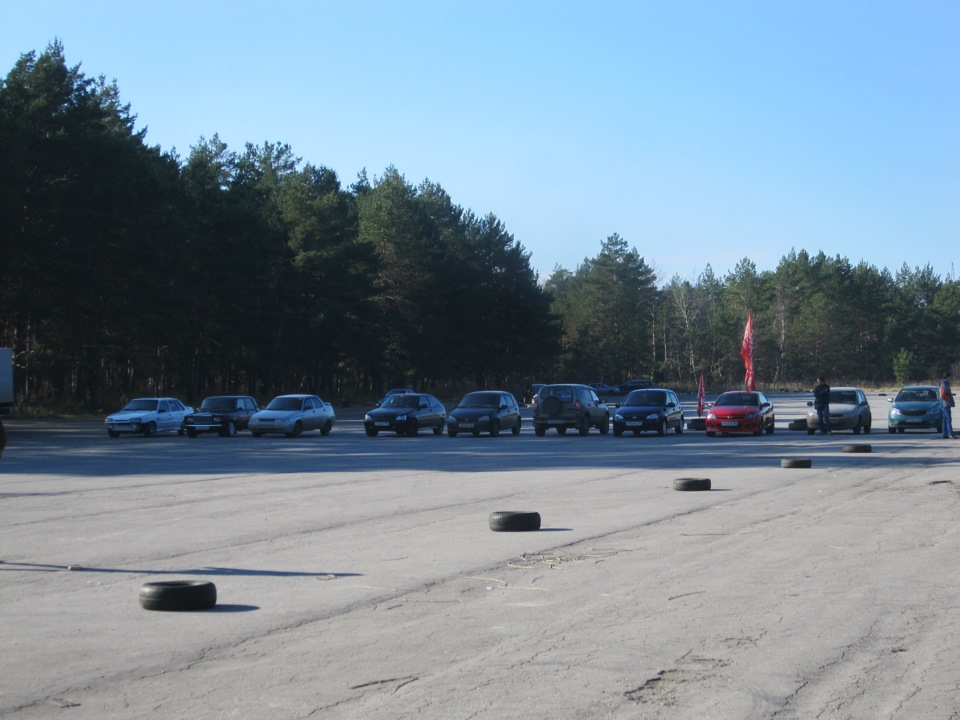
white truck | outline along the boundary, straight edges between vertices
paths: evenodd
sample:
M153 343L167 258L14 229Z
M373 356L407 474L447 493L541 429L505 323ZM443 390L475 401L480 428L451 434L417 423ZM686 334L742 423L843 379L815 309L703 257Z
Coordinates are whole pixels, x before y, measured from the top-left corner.
M13 380L13 352L11 348L0 348L0 415L9 415L12 411L14 398L13 391L14 387Z

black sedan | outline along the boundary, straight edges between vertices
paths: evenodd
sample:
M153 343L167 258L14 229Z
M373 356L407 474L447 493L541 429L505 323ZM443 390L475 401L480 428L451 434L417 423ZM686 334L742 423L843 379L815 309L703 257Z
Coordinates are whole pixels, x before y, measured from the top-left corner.
M501 429L510 429L514 435L520 434L521 422L519 406L513 394L505 391L477 391L467 394L449 415L447 422L447 432L449 437L456 437L459 432L469 432L476 436L483 432L488 432L493 438L500 434Z
M184 421L187 435L192 438L203 432L217 432L220 436L231 437L235 435L238 430L248 429L250 418L260 409L252 396L212 396L204 399L198 411L186 417Z
M673 390L652 388L631 391L618 406L613 417L613 432L615 437L621 437L625 431L632 431L637 436L643 431L654 431L662 436L671 428L678 434L682 434L684 427L684 418L680 402Z
M364 430L369 437L374 437L380 432L394 431L399 435L416 436L420 429L432 429L435 435L442 435L446 421L446 409L433 395L417 393L394 394L386 398L382 405L369 411L364 418Z

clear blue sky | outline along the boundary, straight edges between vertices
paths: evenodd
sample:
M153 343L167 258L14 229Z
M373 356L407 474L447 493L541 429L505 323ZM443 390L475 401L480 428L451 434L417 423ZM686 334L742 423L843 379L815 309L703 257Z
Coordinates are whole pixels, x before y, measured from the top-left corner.
M694 281L709 263L721 278L744 256L770 271L792 247L892 269L927 265L945 279L960 259L960 1L882 0L567 2L560 0L254 1L0 0L0 72L5 77L22 52L42 51L58 37L69 64L116 82L151 143L186 156L201 136L217 134L234 150L268 141L288 143L303 161L332 168L348 187L363 168L374 179L392 164L414 185L427 178L443 187L458 205L482 215L492 211L527 250L544 279L558 265L573 270L615 232L637 249L665 282L675 275Z

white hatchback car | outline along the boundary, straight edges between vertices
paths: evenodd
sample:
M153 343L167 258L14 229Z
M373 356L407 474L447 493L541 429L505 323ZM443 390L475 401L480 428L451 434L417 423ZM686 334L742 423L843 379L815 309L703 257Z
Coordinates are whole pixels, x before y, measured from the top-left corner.
M185 417L193 413L194 409L175 398L138 398L130 401L119 412L109 415L105 421L110 437L116 438L123 434L141 434L147 437L154 437L158 432L175 431L181 435L185 434Z
M872 426L872 415L870 406L863 390L856 387L831 387L829 395L829 417L831 430L852 430L854 434L858 434L862 431L870 434ZM819 420L817 412L811 400L807 404L810 409L807 414L807 431L811 436L819 430Z

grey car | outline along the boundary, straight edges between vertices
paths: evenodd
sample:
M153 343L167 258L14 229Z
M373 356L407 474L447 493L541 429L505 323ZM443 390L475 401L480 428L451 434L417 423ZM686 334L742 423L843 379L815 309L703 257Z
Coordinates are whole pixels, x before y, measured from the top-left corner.
M829 415L831 430L851 430L855 434L871 432L872 422L872 416L871 409L863 390L856 387L831 387L829 395ZM806 404L811 408L807 415L807 431L811 436L819 430L819 420L817 412L812 401Z
M534 398L533 411L533 419L535 434L540 437L544 436L548 428L556 429L557 433L563 435L569 429L576 429L581 436L587 435L592 427L596 427L602 435L608 434L610 427L610 414L608 406L602 401L591 386L580 384L553 384L542 387Z
M322 436L328 436L335 422L335 413L331 404L323 401L318 395L292 394L277 396L269 403L266 408L255 413L250 420L249 427L254 438L269 433L284 434L290 437L296 437L308 430L319 430Z

